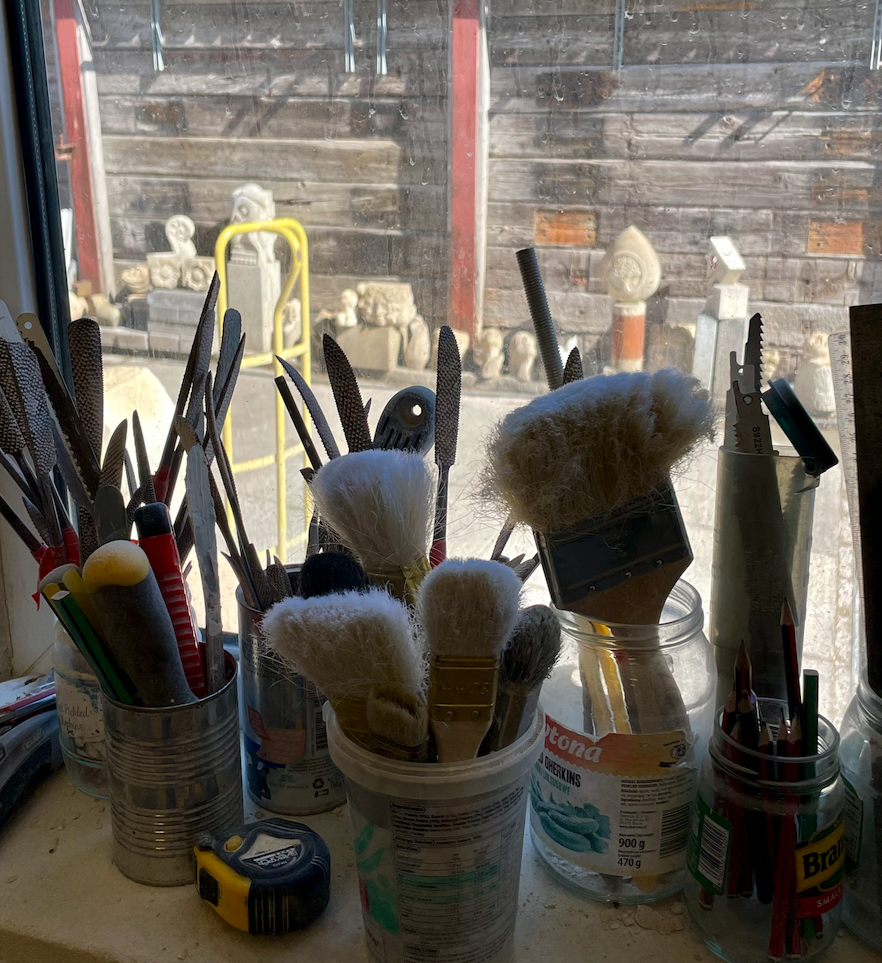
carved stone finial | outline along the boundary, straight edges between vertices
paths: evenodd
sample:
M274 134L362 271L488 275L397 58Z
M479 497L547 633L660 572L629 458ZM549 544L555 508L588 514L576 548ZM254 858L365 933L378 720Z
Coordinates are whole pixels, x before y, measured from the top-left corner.
M628 304L644 301L657 290L661 279L661 265L654 249L644 234L632 224L622 232L608 251L601 265L601 279L605 289L615 302Z
M249 183L240 186L233 191L230 224L273 220L277 214L272 192L255 183ZM268 232L257 232L248 234L234 236L230 245L233 259L243 263L272 263L276 262L275 251L276 235Z
M519 381L528 382L532 379L532 370L538 351L537 339L533 333L528 331L517 331L511 337L509 344L509 367L511 372Z

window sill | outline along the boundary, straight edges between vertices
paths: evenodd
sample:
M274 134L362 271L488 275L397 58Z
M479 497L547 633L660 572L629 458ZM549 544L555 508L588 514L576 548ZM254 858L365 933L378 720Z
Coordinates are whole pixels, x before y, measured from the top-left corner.
M326 839L332 854L332 902L319 921L300 933L280 938L252 938L231 928L200 901L193 887L148 888L125 879L112 864L109 802L90 798L74 789L62 770L45 781L32 798L20 805L0 837L0 963L156 963L185 960L189 963L231 963L256 953L261 962L322 959L325 963L366 961L349 824L345 808L305 820ZM589 956L599 961L629 958L651 959L656 963L709 962L715 960L691 928L687 915L673 912L677 897L655 904L643 923L682 922L683 930L665 934L637 925L632 910L586 901L555 884L540 866L528 838L523 861L515 959L519 963L564 963ZM880 957L844 931L824 959L829 963L871 963Z

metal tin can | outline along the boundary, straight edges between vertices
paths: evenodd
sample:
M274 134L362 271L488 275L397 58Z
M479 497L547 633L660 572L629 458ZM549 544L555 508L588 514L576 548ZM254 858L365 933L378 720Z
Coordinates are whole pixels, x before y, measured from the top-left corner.
M220 834L244 822L237 702L237 676L235 660L227 656L228 680L223 689L194 703L162 708L124 706L104 696L104 722L113 832L113 861L123 874L140 883L157 886L185 885L195 880L194 838L201 832Z
M238 604L241 686L241 721L244 738L247 792L261 808L284 815L308 815L328 811L346 802L343 776L331 760L322 709L324 698L311 682L299 675L284 672L265 651L260 629L263 613L247 606L238 588L236 594Z

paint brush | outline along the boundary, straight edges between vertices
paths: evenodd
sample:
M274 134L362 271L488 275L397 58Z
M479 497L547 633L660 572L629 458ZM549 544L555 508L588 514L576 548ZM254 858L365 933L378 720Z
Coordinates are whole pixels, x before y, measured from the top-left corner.
M446 558L447 516L449 489L449 472L456 458L461 398L461 360L456 339L451 328L445 325L440 328L438 347L436 385L435 436L435 461L438 468L438 481L430 562L435 567Z
M527 731L537 707L542 683L550 674L560 654L561 644L560 622L554 612L546 605L534 605L521 612L501 659L497 697L492 725L485 743L489 751L497 751L513 743Z
M370 589L370 582L364 569L358 561L348 554L337 552L324 552L306 559L300 571L300 595L305 599L318 596L349 591L366 592Z
M712 413L707 394L696 379L669 368L651 374L642 372L593 377L567 385L509 413L490 435L484 493L504 503L515 522L529 525L534 532L554 605L606 623L657 624L669 592L693 559L670 478L670 472L712 429Z
M373 441L355 374L344 352L330 335L324 334L322 343L327 372L342 426L350 452L364 451L373 448Z
M368 698L374 685L397 682L419 692L425 685L425 662L418 642L414 639L407 610L402 604L378 588L366 592L344 592L305 599L289 598L272 607L263 619L262 630L270 648L293 670L311 680L331 702L341 726L350 738L369 747L369 733L366 715Z
M387 585L397 598L412 602L420 582L428 570L427 550L433 491L433 482L427 466L419 455L392 450L377 449L348 454L327 462L313 477L311 491L322 518L341 540L361 561L374 584Z
M386 683L372 688L368 698L366 711L371 750L380 755L397 760L424 763L429 762L429 741L428 710L425 697L422 692L398 683Z
M195 698L188 686L179 654L173 626L147 555L142 549L128 541L119 540L100 546L83 566L83 581L92 599L116 662L131 680L144 704L150 706L167 706L193 702Z
M500 657L517 619L521 583L510 569L497 562L477 560L457 561L450 560L440 564L423 579L417 601L417 614L426 639L429 656L429 717L440 763L465 761L475 757L493 721Z

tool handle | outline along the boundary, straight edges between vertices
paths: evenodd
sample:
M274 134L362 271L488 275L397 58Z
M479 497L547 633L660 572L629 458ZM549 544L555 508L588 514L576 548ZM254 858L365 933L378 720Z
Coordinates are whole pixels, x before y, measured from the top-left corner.
M180 567L180 560L173 534L146 537L138 543L147 555L154 573L174 629L182 665L189 685L194 694L201 697L206 694L206 680L197 639L196 630Z
M447 514L449 467L442 466L439 470L433 538L429 559L431 567L434 568L446 559Z
M62 529L62 533L63 541L68 561L73 564L79 566L81 562L79 539L76 531L72 526L68 526Z

